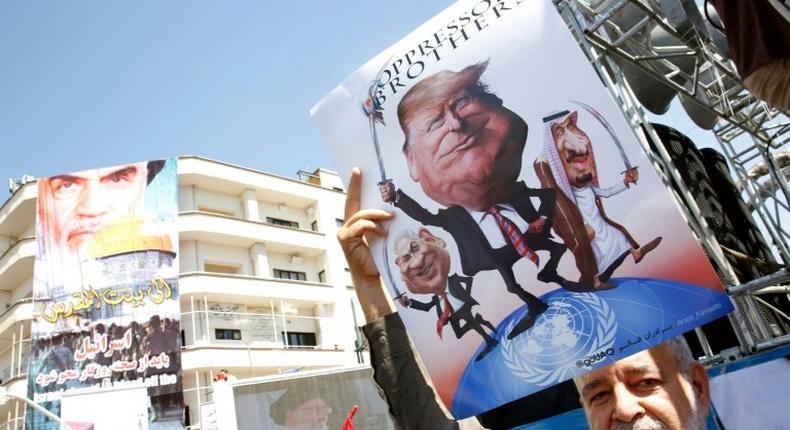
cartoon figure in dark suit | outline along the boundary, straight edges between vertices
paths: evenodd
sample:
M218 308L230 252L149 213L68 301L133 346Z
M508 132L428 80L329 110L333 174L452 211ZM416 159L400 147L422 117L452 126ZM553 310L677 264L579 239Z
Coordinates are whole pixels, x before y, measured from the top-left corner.
M527 123L516 114L503 106L501 99L490 92L479 80L488 63L479 63L457 72L441 71L423 80L410 89L398 105L398 115L401 127L406 137L403 148L411 178L420 184L426 195L446 208L432 214L389 181L379 185L382 199L395 205L412 218L426 225L441 227L450 233L457 244L464 274L470 277L483 270L498 270L509 292L517 295L529 308L527 315L515 325L507 337L513 338L533 325L537 317L547 309L547 305L521 287L513 274L512 266L521 258L527 258L539 267L538 250L549 251L549 259L537 275L537 279L547 283L554 282L569 290L582 291L587 287L567 280L557 273L557 267L566 248L564 244L551 240L550 232L556 192L551 189L531 189L523 182L517 182L528 131ZM537 211L532 203L533 198L540 203Z
M460 338L472 329L478 332L486 342L486 346L475 359L480 360L491 351L498 343L483 327L487 327L491 332L496 332L495 327L478 313L474 313L472 308L479 304L471 295L473 278L454 274L448 276L450 269L450 257L444 241L430 233L427 229L421 228L417 234L410 230L402 231L395 243L396 262L401 274L401 278L410 292L414 294L433 294L431 301L423 302L402 295L397 299L405 306L427 312L435 308L437 316L436 328L438 336L442 338L442 330L449 322L456 337Z

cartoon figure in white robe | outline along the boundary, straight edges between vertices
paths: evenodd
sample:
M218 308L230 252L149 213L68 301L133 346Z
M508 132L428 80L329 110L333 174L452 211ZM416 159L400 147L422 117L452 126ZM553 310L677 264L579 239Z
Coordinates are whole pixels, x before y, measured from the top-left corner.
M577 125L578 113L566 111L544 117L544 145L542 154L535 162L534 166L542 186L557 189L554 229L573 253L581 275L579 282L592 285L597 289L606 289L614 287L607 282L614 272L623 262L628 255L632 255L635 263L639 263L646 255L658 246L662 238L657 237L641 247L622 225L616 223L607 217L601 199L611 197L621 193L637 183L639 176L637 168L632 168L624 172L623 180L609 187L600 187L591 140Z

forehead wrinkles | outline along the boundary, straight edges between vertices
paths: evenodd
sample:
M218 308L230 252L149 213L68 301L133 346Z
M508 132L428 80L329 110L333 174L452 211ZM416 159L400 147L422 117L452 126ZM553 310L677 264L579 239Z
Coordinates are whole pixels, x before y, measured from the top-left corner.
M446 110L448 105L447 101L430 106L426 106L422 108L414 114L409 124L409 128L411 132L426 132L432 122L440 117Z
M395 249L395 253L397 257L401 257L409 252L412 242L413 244L416 240L420 240L418 236L414 235L403 235L398 238L396 244Z

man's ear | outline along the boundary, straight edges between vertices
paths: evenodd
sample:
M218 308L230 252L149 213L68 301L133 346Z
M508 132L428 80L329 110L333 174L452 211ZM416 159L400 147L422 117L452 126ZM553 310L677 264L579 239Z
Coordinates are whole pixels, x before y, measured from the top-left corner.
M700 363L696 362L692 365L691 383L695 393L698 395L700 409L707 416L710 404L710 396L709 379L707 373L704 368Z
M419 182L419 174L417 168L416 157L414 151L412 147L414 143L411 143L406 150L405 153L407 165L411 179L416 182Z
M430 233L430 231L423 227L419 230L418 234L421 239L427 242L436 244L441 247L445 247L446 243L442 239L437 237Z

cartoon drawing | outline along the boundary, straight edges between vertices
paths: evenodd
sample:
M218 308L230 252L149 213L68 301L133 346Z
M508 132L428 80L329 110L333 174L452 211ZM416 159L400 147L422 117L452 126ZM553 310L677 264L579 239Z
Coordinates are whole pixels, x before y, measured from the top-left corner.
M397 299L405 306L427 312L435 307L437 315L437 323L436 328L438 336L442 338L443 327L450 324L457 339L461 337L471 330L478 332L486 342L486 346L475 359L480 360L497 346L498 342L484 330L484 326L495 334L496 328L479 313L474 313L472 308L479 304L471 295L473 278L456 274L448 275L450 270L450 257L444 241L430 233L427 229L421 228L418 233L408 230L401 232L395 241L396 263L400 270L401 278L410 292L416 294L433 294L432 299L428 302L422 302L402 295Z
M479 79L489 63L483 62L465 68L459 72L444 70L425 78L409 90L398 105L398 117L405 136L403 151L411 178L420 184L426 195L446 208L432 214L389 181L380 186L382 199L395 205L412 218L425 225L441 227L450 233L458 245L463 273L470 277L483 270L497 270L502 276L508 291L518 296L529 308L529 312L506 337L512 338L531 327L539 315L547 310L547 305L519 285L511 267L522 258L527 258L539 267L539 258L535 251L544 250L549 251L549 259L537 275L537 279L545 283L555 282L564 288L576 291L583 287L557 274L557 267L566 246L549 238L556 192L552 189L531 189L522 181L517 182L528 131L526 121L504 106L501 99L489 91ZM531 198L540 202L537 211Z
M543 186L557 190L557 209L555 213L554 229L574 255L577 267L581 274L580 283L593 285L598 290L613 288L607 281L628 255L633 256L634 262L638 263L661 243L662 237L657 237L641 247L625 227L607 217L601 199L616 195L635 185L639 178L638 169L630 165L622 153L627 167L622 181L610 187L601 188L591 141L587 134L577 126L578 112L565 111L544 118L544 150L533 166ZM599 117L593 109L585 106L594 116ZM616 136L612 135L617 145Z

